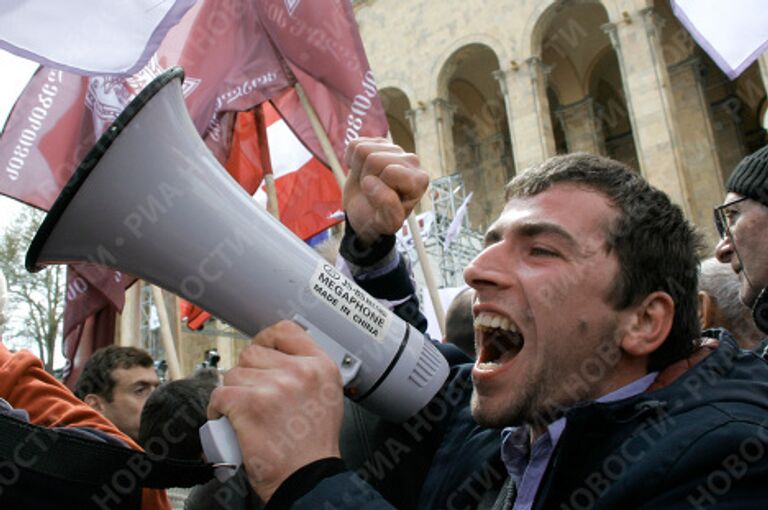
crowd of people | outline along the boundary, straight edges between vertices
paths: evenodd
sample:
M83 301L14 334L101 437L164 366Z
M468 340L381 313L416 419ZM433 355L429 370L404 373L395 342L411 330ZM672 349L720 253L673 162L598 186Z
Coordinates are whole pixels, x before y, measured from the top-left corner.
M430 404L403 424L386 422L345 398L338 368L300 326L285 320L259 332L230 371L202 370L188 378L160 385L151 357L139 349L114 346L93 353L72 393L48 374L30 353L12 353L0 345L0 418L78 437L81 442L145 450L149 457L178 459L192 465L206 465L197 430L206 421L226 414L235 429L243 456L243 467L230 481L199 484L181 497L187 508L475 509L760 508L768 501L768 371L765 338L768 328L768 146L740 161L728 180L725 201L713 209L720 240L713 257L702 262L702 236L668 197L620 162L584 153L555 156L519 174L506 186L506 206L486 234L484 248L464 271L468 287L450 307L446 336L437 346L452 366L449 378ZM398 304L393 311L418 328L426 329L410 281L393 237L424 193L429 182L416 157L383 139L361 139L351 142L345 155L350 174L344 193L346 228L338 253L359 285L373 296ZM112 506L103 495L84 498L95 507L124 507L171 508L165 492L157 487L142 488L141 476L134 488ZM21 485L0 472L1 501ZM298 414L307 426L291 428ZM35 493L12 501L35 501Z

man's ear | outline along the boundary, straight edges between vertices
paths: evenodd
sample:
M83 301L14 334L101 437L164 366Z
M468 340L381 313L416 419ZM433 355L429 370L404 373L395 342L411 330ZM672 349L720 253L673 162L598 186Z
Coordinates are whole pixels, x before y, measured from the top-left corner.
M662 291L657 291L650 294L639 304L635 306L634 310L629 318L629 322L621 341L621 348L631 356L639 357L648 356L659 348L667 338L671 329L674 317L675 306L673 298L667 293Z
M103 413L104 407L104 400L101 396L94 394L87 394L83 399L84 402L98 412Z

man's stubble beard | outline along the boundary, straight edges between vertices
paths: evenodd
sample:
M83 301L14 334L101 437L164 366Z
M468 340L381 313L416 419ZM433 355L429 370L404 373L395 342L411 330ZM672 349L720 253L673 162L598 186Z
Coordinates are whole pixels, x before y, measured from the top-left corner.
M538 377L528 377L524 383L525 393L508 402L508 406L496 412L491 410L485 411L479 407L474 386L471 401L471 412L474 419L479 425L490 428L515 427L527 424L533 426L546 426L562 416L575 403L594 399L599 397L596 393L596 389L611 372L614 367L607 367L603 377L569 389L563 385L572 382L574 374L583 383L584 376L580 372L583 360L572 367L567 375L556 369L556 363L546 363ZM596 346L594 354L595 359L605 362L596 354L607 346L616 346L618 341L615 323L609 333L604 335L602 341ZM513 387L508 391L516 391Z

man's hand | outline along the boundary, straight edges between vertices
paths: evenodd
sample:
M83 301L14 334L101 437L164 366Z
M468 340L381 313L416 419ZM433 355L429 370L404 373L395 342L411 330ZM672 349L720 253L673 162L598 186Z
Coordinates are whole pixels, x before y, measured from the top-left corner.
M226 372L222 386L212 392L208 413L211 420L224 414L228 417L237 435L249 481L261 499L267 502L283 481L300 468L314 461L329 457L339 457L339 436L343 411L342 379L336 366L301 327L290 321L282 321L260 332L240 355L238 366Z
M424 193L429 183L428 175L420 169L418 157L381 138L359 138L349 144L345 153L345 161L350 170L344 191L344 207L351 225L363 243L371 245L379 236L396 233Z

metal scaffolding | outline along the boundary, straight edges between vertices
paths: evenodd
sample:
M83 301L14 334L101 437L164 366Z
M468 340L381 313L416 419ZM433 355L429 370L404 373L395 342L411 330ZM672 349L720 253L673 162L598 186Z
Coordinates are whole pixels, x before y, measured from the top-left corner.
M483 234L471 228L466 214L463 218L446 250L445 244L449 229L467 195L461 175L457 173L436 179L431 182L429 193L433 204L433 211L418 216L426 250L439 274L439 287L457 287L463 285L463 269L482 250ZM403 245L413 263L418 265L418 259L413 252L412 246L406 239Z
M165 358L165 350L159 336L159 321L155 307L151 286L139 280L135 285L141 285L140 324L140 347L148 351L154 360L160 360Z

